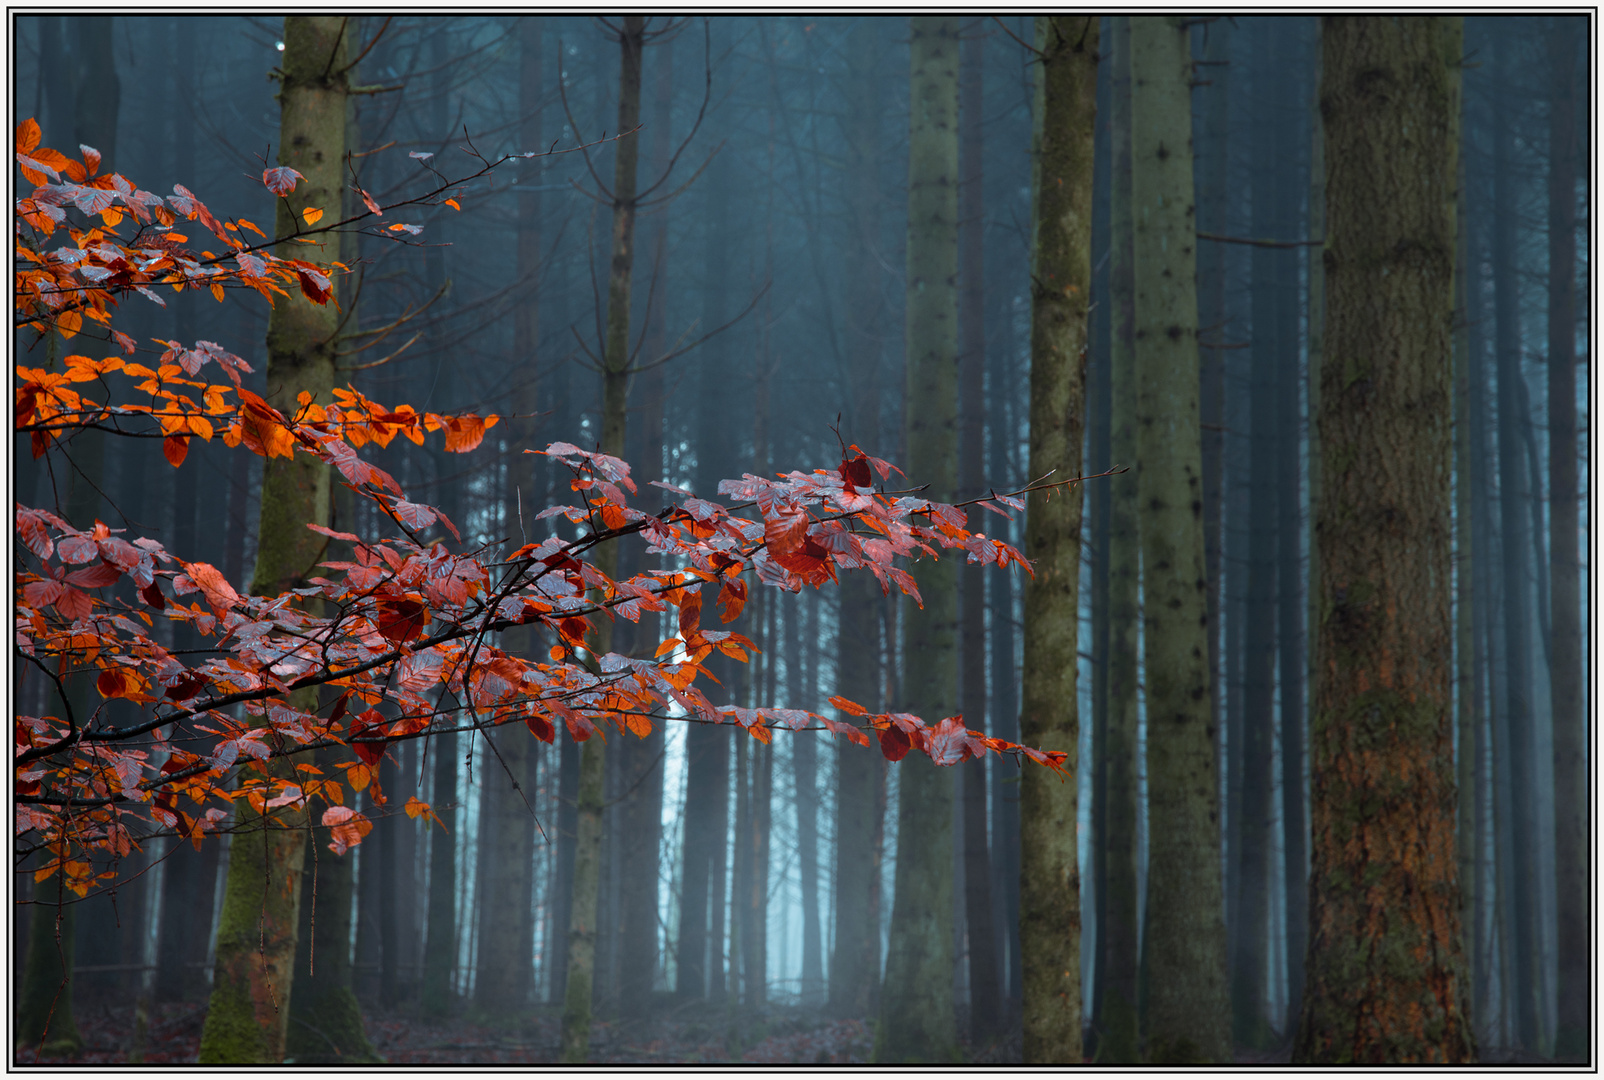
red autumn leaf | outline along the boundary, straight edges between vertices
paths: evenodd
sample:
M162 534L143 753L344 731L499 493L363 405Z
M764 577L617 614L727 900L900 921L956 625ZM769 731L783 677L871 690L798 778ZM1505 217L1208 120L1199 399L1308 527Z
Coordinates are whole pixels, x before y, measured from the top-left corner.
M185 564L185 569L191 581L202 591L210 605L220 614L238 605L241 599L221 573L212 565L205 563Z
M721 588L717 603L718 603L721 622L728 623L738 617L746 601L748 591L746 582L738 577L725 580Z
M380 728L384 718L375 710L369 709L353 718L350 745L364 764L375 767L384 755L384 742L377 737L382 736Z
M911 745L909 736L895 725L880 731L880 741L883 754L889 760L894 762L902 759L909 751Z
M368 210L378 216L382 216L382 210L369 193L359 187L354 188L359 194Z
M136 676L125 668L113 668L101 672L96 681L96 688L103 698L109 699L127 696L138 689L140 685Z
M308 268L296 267L295 270L301 290L308 300L320 305L327 303L331 296L331 287L329 278L319 271Z
M179 467L186 458L188 446L188 437L170 435L163 439L163 453L168 462L175 467Z
M159 610L164 610L166 606L165 596L153 580L150 584L140 589L140 595L146 604Z
M335 806L325 809L320 822L325 826L331 827L329 848L338 855L342 855L352 847L357 846L373 827L372 822L362 815L344 806Z
M583 645L585 636L589 629L589 623L584 617L572 616L560 620L558 627L559 632L563 639L569 644L576 647Z
M683 640L689 643L701 636L700 621L701 599L701 592L688 592L683 594L679 609L678 622L680 634Z
M805 510L782 511L778 514L767 518L765 522L764 538L771 558L783 565L786 559L804 546L810 520Z
M181 675L167 688L165 696L172 700L182 702L193 698L206 684L206 679L200 674L186 671Z
M846 714L856 716L864 716L868 714L868 710L862 705L840 696L832 696L827 700L833 706Z
M845 482L855 488L871 488L872 484L869 461L866 455L859 453L855 457L844 458L839 467L840 474Z
M525 722L531 732L540 740L549 744L553 742L555 737L555 729L550 719L540 713L532 713L525 716Z
M86 589L103 587L115 583L121 576L121 570L115 565L103 561L96 564L68 574L64 580L70 584Z
M376 629L380 635L393 642L410 641L422 636L423 631L429 620L429 610L422 604L409 598L379 599L375 616Z

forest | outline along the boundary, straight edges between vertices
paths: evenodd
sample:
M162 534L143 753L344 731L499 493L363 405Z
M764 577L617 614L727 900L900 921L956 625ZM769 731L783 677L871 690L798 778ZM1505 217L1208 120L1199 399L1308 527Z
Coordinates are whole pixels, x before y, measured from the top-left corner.
M1594 1063L1589 379L1593 28L1588 15L1106 16L12 15L14 236L12 1064L1205 1064Z

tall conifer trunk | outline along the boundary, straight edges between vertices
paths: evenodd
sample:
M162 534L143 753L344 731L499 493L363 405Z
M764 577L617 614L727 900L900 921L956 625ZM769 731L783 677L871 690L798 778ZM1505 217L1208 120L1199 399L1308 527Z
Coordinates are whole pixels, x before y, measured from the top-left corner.
M644 16L625 16L619 37L621 56L619 105L613 195L613 232L603 366L602 452L622 458L625 450L627 389L629 377L629 337L636 201L636 175L641 83L641 64L645 25ZM571 1063L587 1060L595 963L606 742L593 736L581 748L577 833L572 905L569 914L569 954L561 1042L561 1060ZM595 615L588 648L598 657L610 651L612 622L608 614ZM609 577L617 575L618 551L616 542L600 546L594 564Z
M957 313L958 19L954 16L912 18L906 343L908 472L928 484L927 497L949 503L957 490ZM950 1061L957 1057L952 994L952 782L924 754L912 753L901 761L894 902L884 986L872 1060L879 1062ZM918 567L918 578L924 604L907 618L903 691L906 708L919 716L940 717L956 713L957 569L950 560Z
M233 837L217 946L213 987L198 1058L202 1064L274 1064L283 1058L297 940L306 814L286 808L264 819L242 802L236 807L240 828ZM277 201L276 233L282 238L296 231L295 216L309 206L336 213L341 205L347 113L349 19L336 16L286 16L284 23L279 164L295 168L304 176L290 196ZM324 539L306 528L307 523L329 524L330 486L327 465L308 453L289 460L273 459L265 464L253 592L271 596L303 584L321 557ZM341 312L332 304L317 306L298 296L280 297L270 313L268 328L267 401L284 414L294 413L300 392L326 403L334 374L334 338ZM291 695L291 703L310 712L317 709L316 689ZM285 244L284 257L304 257L304 246Z
M1315 524L1321 606L1311 758L1313 835L1308 976L1293 1060L1312 1063L1466 1062L1474 1053L1467 1017L1454 842L1455 799L1452 754L1449 511L1454 149L1451 142L1451 73L1442 60L1446 38L1457 35L1458 19L1329 17L1323 21L1322 106L1327 139L1326 330L1320 394L1321 496Z
M1099 927L1100 1012L1098 1018L1097 1063L1134 1064L1139 1061L1138 1000L1138 927L1137 644L1139 549L1136 473L1130 472L1106 480L1110 509L1109 542L1109 698L1106 749L1106 828L1104 924ZM1130 16L1114 16L1112 22L1110 105L1111 120L1110 243L1110 455L1112 463L1130 466L1137 460L1131 193Z
M1076 690L1082 494L1079 484L1062 491L1031 493L1027 505L1025 549L1035 574L1026 587L1021 732L1023 743L1067 749L1066 779L1042 770L1028 770L1021 776L1021 942L1023 962L1024 1058L1029 1063L1078 1063L1081 1059L1080 880L1077 855L1078 754L1079 722ZM1086 307L1091 283L1090 244L1096 72L1100 35L1098 16L1037 16L1036 47L1043 55L1036 107L1030 404L1030 475L1071 479L1081 473L1085 402Z
M1182 18L1141 17L1132 21L1132 127L1137 460L1144 610L1143 621L1148 727L1149 865L1143 961L1147 989L1146 1054L1153 1063L1223 1062L1230 1053L1219 835L1216 751L1210 711L1202 500L1193 183L1190 134L1188 33Z

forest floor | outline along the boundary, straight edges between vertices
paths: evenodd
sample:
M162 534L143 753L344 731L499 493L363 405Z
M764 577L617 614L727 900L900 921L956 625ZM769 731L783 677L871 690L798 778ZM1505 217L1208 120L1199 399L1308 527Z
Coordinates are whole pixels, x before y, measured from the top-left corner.
M779 1065L866 1064L872 1048L872 1024L861 1019L837 1020L797 1006L769 1006L754 1015L740 1016L704 1005L660 1009L652 1016L626 1024L598 1020L593 1026L590 1062L616 1065L745 1063ZM370 1008L365 1015L367 1033L376 1051L391 1064L445 1065L460 1064L511 1065L556 1063L561 1023L554 1009L535 1009L519 1021L480 1022L468 1017L424 1021L405 1008L388 1011ZM134 1006L127 997L103 992L76 1003L76 1022L85 1045L76 1056L38 1058L40 1065L129 1064L136 1039ZM151 1007L144 1035L142 1061L147 1064L194 1064L197 1058L206 1006L196 1003L170 1003ZM1022 1060L1018 1035L987 1047L962 1046L966 1064L1013 1064ZM1238 1051L1236 1064L1274 1066L1290 1061L1290 1042L1269 1051ZM1536 1057L1502 1048L1482 1047L1480 1060L1489 1064L1554 1064ZM33 1054L23 1051L14 1062L20 1066L36 1064Z
M862 1019L838 1020L796 1006L771 1006L754 1015L740 1016L704 1005L697 1009L667 1009L628 1024L598 1020L593 1026L590 1061L599 1064L632 1065L685 1063L820 1064L867 1064L872 1047L872 1024ZM557 1062L561 1020L555 1010L537 1009L516 1022L477 1022L469 1016L425 1021L406 1008L389 1011L370 1008L364 1013L368 1036L378 1054L392 1064L540 1064ZM70 1057L41 1057L38 1065L129 1064L137 1035L133 1002L122 996L85 994L75 1005L75 1019L84 1045L80 1052ZM147 1064L196 1063L206 1006L173 1002L150 1007L140 1060ZM966 1061L977 1064L1019 1061L1018 1039L976 1050L964 1047ZM34 1065L34 1054L24 1051L17 1056L16 1065Z

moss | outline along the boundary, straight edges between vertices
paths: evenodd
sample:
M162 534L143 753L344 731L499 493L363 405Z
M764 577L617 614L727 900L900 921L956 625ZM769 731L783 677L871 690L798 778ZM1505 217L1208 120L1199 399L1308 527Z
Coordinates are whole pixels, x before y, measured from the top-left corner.
M366 1035L360 1007L350 986L319 987L302 1006L303 988L297 987L297 999L285 1041L285 1062L300 1064L377 1064L385 1061L373 1048Z
M217 983L210 998L199 1049L198 1062L203 1065L216 1064L251 1064L274 1063L274 1059L270 1058L265 1030L257 1021L250 997L242 983L225 979Z

